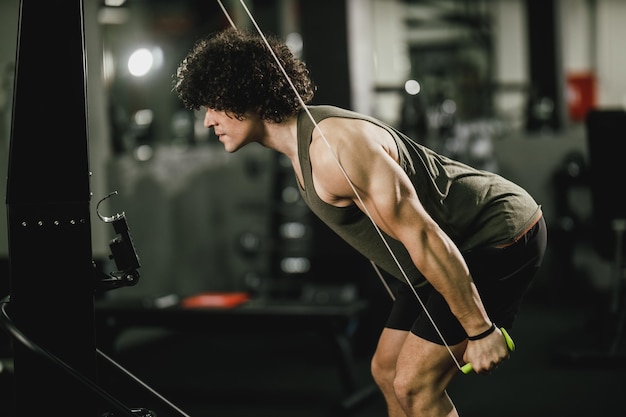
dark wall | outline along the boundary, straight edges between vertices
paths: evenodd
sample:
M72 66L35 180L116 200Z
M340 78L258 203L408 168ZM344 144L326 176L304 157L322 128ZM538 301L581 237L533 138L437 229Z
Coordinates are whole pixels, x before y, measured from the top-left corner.
M548 128L555 131L561 130L564 126L564 114L563 73L560 47L558 17L556 13L556 2L552 0L526 0L527 20L528 29L529 59L530 95L528 106L527 129L531 131L538 131ZM541 104L550 101L554 108L550 111L541 111L545 108Z
M304 59L310 69L312 77L318 88L313 104L331 104L351 109L351 94L350 90L346 18L347 20L345 0L320 0L318 1L302 1L300 5L301 9L301 28L304 45Z

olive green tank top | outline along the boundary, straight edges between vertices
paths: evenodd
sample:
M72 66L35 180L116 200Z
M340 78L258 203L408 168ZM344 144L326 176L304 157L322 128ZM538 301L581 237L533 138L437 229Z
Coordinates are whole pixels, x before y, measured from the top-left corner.
M308 106L309 112L317 123L326 118L336 117L365 120L383 128L389 132L397 144L400 164L409 177L414 186L421 203L430 215L463 252L482 247L496 246L510 243L531 227L541 213L541 206L521 187L494 173L473 168L467 165L438 154L414 141L394 128L374 118L332 106ZM300 190L302 197L313 213L356 250L393 276L405 282L404 277L380 235L367 215L356 206L336 207L323 202L316 193L313 183L309 147L315 126L303 109L298 116L298 150L304 185ZM424 279L411 260L409 254L401 243L380 231L396 258L411 281L416 285L424 283Z

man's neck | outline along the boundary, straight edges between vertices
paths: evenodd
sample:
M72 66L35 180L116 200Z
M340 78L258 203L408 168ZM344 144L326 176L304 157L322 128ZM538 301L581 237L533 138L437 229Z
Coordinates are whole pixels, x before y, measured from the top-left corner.
M265 122L265 137L260 143L264 146L286 155L291 159L297 158L297 116L281 123Z

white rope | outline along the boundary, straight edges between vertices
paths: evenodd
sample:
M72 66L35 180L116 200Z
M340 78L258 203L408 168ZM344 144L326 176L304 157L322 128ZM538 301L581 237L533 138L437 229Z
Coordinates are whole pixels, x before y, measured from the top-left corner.
M316 122L292 81L254 18L243 0L239 1L264 42L269 51L294 92L301 106L311 121L326 145L346 180L363 208L364 212L371 222L375 229L401 273L406 282L412 290L421 307L436 331L439 337L446 348L457 367L461 370L461 366L434 320L428 311L425 305L387 241L360 196L351 180L341 164L317 122ZM221 0L217 0L234 29L237 29L234 24L228 13L222 4ZM393 295L374 264L370 259L387 289L394 299Z
M383 276L377 265L371 260L370 261L370 262L378 277L385 288L392 301L396 301L396 298L388 284L386 280Z

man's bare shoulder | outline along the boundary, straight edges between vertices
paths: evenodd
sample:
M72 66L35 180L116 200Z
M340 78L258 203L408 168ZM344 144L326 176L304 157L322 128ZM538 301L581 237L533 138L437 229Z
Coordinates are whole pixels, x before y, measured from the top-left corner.
M394 164L397 159L397 149L390 133L383 128L365 120L338 118L324 119L318 126L319 132L313 132L313 138L309 152L311 160L316 188L324 200L338 206L337 200L355 198L352 188L346 180L346 174L354 184L363 186L369 182L370 175L377 175L377 170L383 169L388 173L388 164Z
M336 155L342 152L349 151L351 154L368 149L373 150L381 147L387 150L395 148L395 143L391 135L383 128L367 120L337 117L330 117L321 121L318 125L319 129L315 129L313 133L313 144L318 145L323 144L326 148L330 147L334 150Z

